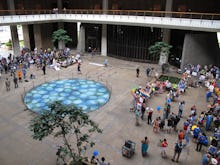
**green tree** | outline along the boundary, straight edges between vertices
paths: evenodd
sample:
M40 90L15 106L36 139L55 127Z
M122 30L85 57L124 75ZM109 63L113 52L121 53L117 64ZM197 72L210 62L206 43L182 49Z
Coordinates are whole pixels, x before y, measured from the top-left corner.
M172 46L164 42L156 42L155 44L150 46L148 49L149 55L151 55L155 60L159 60L159 59L161 55L162 54L160 53L165 54L168 56L170 52L170 50L172 47Z
M58 30L53 32L52 37L52 41L54 44L57 40L58 42L58 48L60 49L64 49L66 43L71 42L72 40L68 34L67 36L67 31L63 29L58 29Z
M89 116L80 109L72 105L67 106L62 104L62 103L57 101L49 105L50 110L46 111L32 119L30 123L30 129L33 133L33 138L40 141L46 137L52 134L55 138L62 137L64 145L61 145L57 152L58 157L60 157L65 163L67 159L71 159L71 164L75 164L81 165L83 159L82 152L86 151L88 147L92 147L96 144L89 139L92 133L97 132L102 134L102 131L95 122L89 119Z
M4 44L9 47L10 46L12 46L12 42L9 38L9 41Z

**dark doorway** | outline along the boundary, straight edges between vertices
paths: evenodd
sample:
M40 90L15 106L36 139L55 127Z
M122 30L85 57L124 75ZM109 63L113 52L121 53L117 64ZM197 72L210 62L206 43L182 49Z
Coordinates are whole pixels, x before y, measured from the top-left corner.
M96 52L100 52L101 48L101 25L95 24L83 24L84 27L85 25L85 37L86 41L85 46L86 51L95 50Z
M33 25L28 25L29 32L30 46L30 50L34 50L35 46L35 41L34 34Z

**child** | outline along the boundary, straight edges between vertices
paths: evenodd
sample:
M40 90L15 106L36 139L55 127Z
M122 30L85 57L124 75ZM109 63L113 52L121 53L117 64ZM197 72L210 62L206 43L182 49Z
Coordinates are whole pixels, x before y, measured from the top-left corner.
M165 158L167 156L166 153L166 148L168 145L167 141L168 140L164 139L161 145L161 152L162 158Z

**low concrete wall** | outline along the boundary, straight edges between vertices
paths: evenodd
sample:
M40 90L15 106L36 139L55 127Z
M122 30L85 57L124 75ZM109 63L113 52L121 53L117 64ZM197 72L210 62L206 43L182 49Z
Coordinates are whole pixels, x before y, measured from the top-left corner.
M182 57L181 69L183 69L186 64L199 64L203 65L208 64L220 65L220 61L219 58L220 54L220 50L218 46L217 35L216 33L201 33L199 34L186 34L185 36L183 48Z

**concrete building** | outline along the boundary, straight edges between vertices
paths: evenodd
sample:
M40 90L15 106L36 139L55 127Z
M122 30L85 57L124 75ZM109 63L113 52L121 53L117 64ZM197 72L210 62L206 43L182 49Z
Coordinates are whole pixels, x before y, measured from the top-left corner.
M24 37L25 46L32 50L36 47L45 49L54 46L51 40L52 32L60 28L64 28L72 38L72 42L67 44L68 47L75 48L80 52L88 51L89 47L95 50L102 55L112 56L118 58L129 60L148 62L157 62L158 60L148 55L148 47L158 41L164 41L173 45L169 62L176 65L176 58L182 59L182 63L181 67L188 63L197 64L211 64L220 65L220 54L216 32L220 31L220 0L214 0L210 1L204 0L200 0L198 5L198 0L139 0L135 1L123 0L84 0L83 3L79 0L41 0L37 1L21 0L3 0L0 4L0 19L2 19L2 24L10 25L14 51L15 54L19 54L18 34L15 24L22 24ZM39 15L38 21L32 22L34 20L27 16L35 17ZM11 19L6 23L5 19L10 15ZM142 18L142 22L135 23L135 21ZM47 16L54 19L46 20ZM26 16L26 20L20 20ZM145 23L151 20L151 23ZM81 16L78 20L79 13ZM53 10L57 7L57 11ZM114 19L110 22L110 18ZM160 20L159 24L156 20ZM189 22L184 25L187 20ZM174 19L177 21L175 24ZM98 19L105 17L104 19Z

